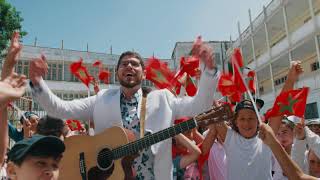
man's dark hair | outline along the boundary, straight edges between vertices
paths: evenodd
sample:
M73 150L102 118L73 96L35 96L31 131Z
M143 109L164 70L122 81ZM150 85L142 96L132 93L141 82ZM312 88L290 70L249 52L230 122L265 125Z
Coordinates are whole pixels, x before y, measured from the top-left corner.
M63 120L46 115L47 116L42 117L39 121L36 129L36 133L39 134L47 136L50 135L54 136L59 137L64 133L63 130L64 130L65 124Z
M117 65L116 70L118 70L121 62L125 56L131 56L138 59L139 60L141 65L143 69L145 68L143 59L139 53L131 51L127 51L123 53L122 53L119 58Z

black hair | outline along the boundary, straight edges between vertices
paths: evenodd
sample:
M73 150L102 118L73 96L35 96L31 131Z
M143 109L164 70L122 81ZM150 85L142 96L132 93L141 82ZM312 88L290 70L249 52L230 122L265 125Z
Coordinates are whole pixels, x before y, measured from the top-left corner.
M60 119L46 115L47 116L42 117L39 121L36 130L37 134L45 135L46 136L50 135L58 137L59 138L62 134L63 136L63 132L65 125L64 121Z
M141 65L144 70L145 68L145 67L143 59L139 53L131 51L125 51L127 52L123 52L120 56L117 64L116 70L118 70L121 62L125 56L131 56L138 59L139 60Z

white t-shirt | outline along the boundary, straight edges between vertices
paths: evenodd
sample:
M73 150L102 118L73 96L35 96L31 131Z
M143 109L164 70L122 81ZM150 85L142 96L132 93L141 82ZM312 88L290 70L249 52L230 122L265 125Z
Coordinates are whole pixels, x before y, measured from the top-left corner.
M243 137L232 129L228 127L226 138L224 144L225 149L227 158L227 176L229 180L272 180L272 176L271 172L272 168L272 152L269 147L264 144L261 139L256 136L252 138L248 139Z
M272 159L273 167L272 167L274 172L273 176L273 180L288 180L288 179L283 173L283 171L280 165L274 156Z
M4 180L8 179L7 176L6 170L6 166L2 166L0 169L0 180Z

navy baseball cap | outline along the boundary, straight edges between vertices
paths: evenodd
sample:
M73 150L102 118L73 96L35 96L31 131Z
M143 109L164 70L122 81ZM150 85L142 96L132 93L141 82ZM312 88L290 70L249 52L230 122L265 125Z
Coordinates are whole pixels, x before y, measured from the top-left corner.
M32 150L40 147L41 148L46 149L56 153L57 154L62 154L65 150L65 146L63 141L58 138L54 136L47 136L41 135L35 134L37 135L34 135L30 138L25 138L22 140L17 142L8 153L8 160L15 162L20 160L26 157L26 155L31 154L35 155Z

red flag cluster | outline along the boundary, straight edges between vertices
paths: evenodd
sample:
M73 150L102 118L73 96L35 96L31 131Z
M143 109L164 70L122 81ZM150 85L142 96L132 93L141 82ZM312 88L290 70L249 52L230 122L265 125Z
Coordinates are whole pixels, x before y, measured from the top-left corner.
M287 92L281 92L277 97L272 108L266 113L265 118L265 119L269 119L270 117L274 117L278 116L287 115L287 116L294 115L302 118L304 115L306 107L307 95L308 97L309 88L305 87L303 87L303 88L295 90L285 91Z
M74 75L82 82L88 87L89 87L90 82L94 81L95 79L94 77L90 75L87 69L83 64L83 60L81 57L79 60L74 62L70 64L70 70L73 75ZM109 71L102 68L102 63L100 60L96 60L92 65L99 68L99 74L97 75L99 79L100 80L104 82L106 84L108 84L108 82L110 75Z
M250 91L255 93L255 85L254 81L255 77L255 72L252 70L247 72L245 76L241 70L245 68L240 50L240 49L236 48L232 56L231 61L233 72L233 74L229 73L222 73L218 82L218 89L221 93L223 96L227 96L231 102L240 102L242 94L246 92L246 87L245 83L244 78L248 78L249 79L248 83L249 89Z

